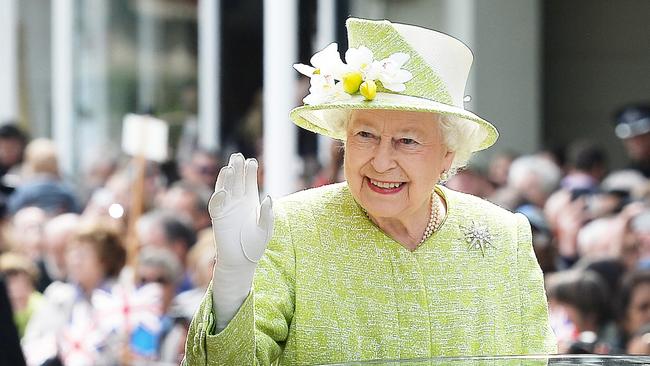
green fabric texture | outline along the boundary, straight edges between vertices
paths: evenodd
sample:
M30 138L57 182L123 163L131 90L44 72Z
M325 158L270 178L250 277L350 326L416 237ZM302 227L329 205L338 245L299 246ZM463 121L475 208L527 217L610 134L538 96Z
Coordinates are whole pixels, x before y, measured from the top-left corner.
M31 317L38 309L42 305L44 300L42 294L37 291L33 291L29 296L26 308L21 311L14 312L14 321L17 327L18 333L20 338L24 337L25 330L29 321Z
M191 324L187 340L185 365L308 365L374 359L405 359L445 356L548 354L556 352L555 338L550 328L542 275L532 248L530 227L524 216L509 212L476 197L441 188L448 206L448 214L442 226L414 252L409 251L379 230L366 216L351 196L346 182L301 192L286 197L274 203L275 231L255 274L253 290L229 325L220 334L214 334L214 318L211 289L206 295ZM484 253L469 247L462 228L473 221L487 225L493 244Z

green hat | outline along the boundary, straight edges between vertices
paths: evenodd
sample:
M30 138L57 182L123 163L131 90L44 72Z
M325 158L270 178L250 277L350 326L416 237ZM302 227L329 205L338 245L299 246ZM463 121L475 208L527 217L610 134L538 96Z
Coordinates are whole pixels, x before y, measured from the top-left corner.
M496 128L487 121L464 108L464 90L473 57L470 49L460 41L445 34L416 26L380 21L350 18L346 22L349 46L345 56L346 63L342 62L335 42L313 56L310 61L313 66L298 64L294 65L295 69L311 78L310 94L302 100L306 105L291 110L290 117L297 125L308 130L341 140L346 138L345 124L350 110L373 109L430 112L457 117L476 124L477 142L474 151L482 150L494 144L498 136Z

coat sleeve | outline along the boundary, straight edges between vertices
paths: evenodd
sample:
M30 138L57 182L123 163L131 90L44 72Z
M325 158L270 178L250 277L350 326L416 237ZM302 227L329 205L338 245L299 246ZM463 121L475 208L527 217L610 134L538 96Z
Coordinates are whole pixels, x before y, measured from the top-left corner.
M519 278L518 278L521 302L521 334L522 344L520 354L552 354L557 353L557 343L549 322L548 313L548 305L543 282L543 275L535 255L532 244L532 237L530 225L525 216L521 214L516 214L518 237L517 259Z
M186 343L184 365L269 365L277 360L282 352L287 338L294 310L295 257L289 225L282 212L281 207L276 207L274 235L257 267L251 292L227 327L219 333L215 332L215 316L212 303L212 284L210 284L201 304L190 325Z

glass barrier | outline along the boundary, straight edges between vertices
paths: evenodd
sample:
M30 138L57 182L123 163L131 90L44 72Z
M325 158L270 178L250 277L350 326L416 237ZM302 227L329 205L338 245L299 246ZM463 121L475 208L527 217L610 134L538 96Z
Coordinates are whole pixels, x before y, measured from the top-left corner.
M332 364L327 364L327 366L379 365L386 366L436 366L449 365L453 366L457 365L476 366L512 366L516 365L533 366L557 365L558 366L571 365L598 366L602 365L611 366L642 365L650 365L650 356L632 356L628 355L614 356L588 355L554 355L550 356L510 356L488 357L443 357L424 359L396 360L378 360L351 362Z

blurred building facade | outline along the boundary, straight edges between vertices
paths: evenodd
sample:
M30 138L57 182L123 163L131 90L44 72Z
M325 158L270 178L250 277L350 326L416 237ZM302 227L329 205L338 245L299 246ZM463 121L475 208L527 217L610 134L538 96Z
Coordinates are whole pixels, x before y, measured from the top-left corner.
M54 137L59 143L67 173L78 171L87 150L107 143L119 146L122 118L127 112L151 113L171 123L173 141L185 124L193 118L207 146L246 149L250 141L238 141L236 130L257 114L264 115L258 119L271 121L267 106L260 111L259 100L264 79L279 71L270 69L264 58L264 42L275 33L263 31L294 23L295 42L280 41L290 48L276 51L295 55L296 61L307 62L310 54L332 41L338 41L345 50L344 20L348 15L410 23L443 31L464 41L476 54L466 93L472 98L466 106L497 125L502 137L492 151L529 152L566 143L584 135L605 143L614 166L625 164L623 150L611 130L611 112L623 103L650 99L648 76L650 33L646 18L650 11L650 2L643 0L580 0L569 2L558 0L400 0L219 1L215 0L2 0L0 6L0 121L17 120L34 136ZM316 150L316 138L300 136L282 154L309 154ZM264 6L279 7L288 17L264 18ZM300 96L285 96L297 104ZM286 84L295 84L295 75Z

